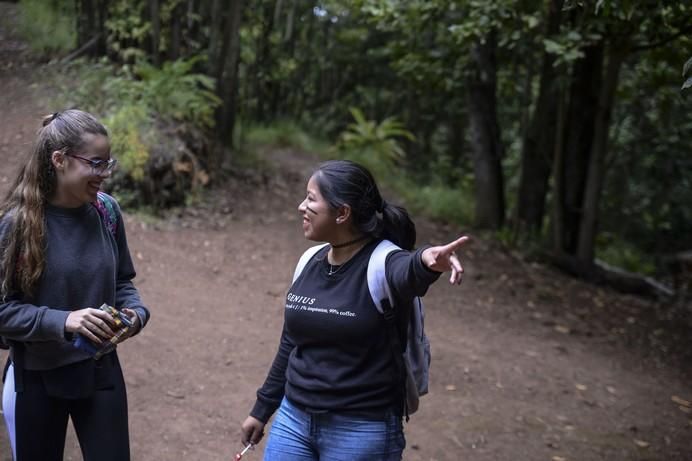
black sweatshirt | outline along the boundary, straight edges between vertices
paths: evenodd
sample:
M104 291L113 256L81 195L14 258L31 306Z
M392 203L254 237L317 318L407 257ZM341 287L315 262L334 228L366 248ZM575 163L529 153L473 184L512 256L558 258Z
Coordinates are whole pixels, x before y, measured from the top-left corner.
M367 278L368 261L379 241L369 243L330 276L327 256L329 245L322 249L307 263L301 274L292 285L286 298L284 326L278 351L265 382L257 393L257 400L250 414L265 423L279 406L284 394L294 405L313 412L335 411L351 413L366 417L379 418L389 410L401 411L402 398L393 355L383 315L378 312L368 289ZM398 307L411 305L412 297L423 295L440 274L428 269L421 261L422 248L415 252L397 251L390 254L386 261L386 274L388 283ZM397 309L398 320L407 319L410 311L406 309Z
M35 289L34 295L30 297L17 292L10 294L4 301L0 300L0 335L23 345L23 368L34 370L47 370L89 359L89 355L73 346L65 332L65 321L71 311L89 307L97 308L105 302L118 308L128 307L136 312L143 327L149 319L149 311L143 304L132 280L136 276L128 247L123 220L116 205L118 219L114 237L103 223L101 216L92 204L86 204L77 208L62 208L45 204L46 235L45 267ZM11 227L10 217L6 216L0 222L0 242L5 242Z

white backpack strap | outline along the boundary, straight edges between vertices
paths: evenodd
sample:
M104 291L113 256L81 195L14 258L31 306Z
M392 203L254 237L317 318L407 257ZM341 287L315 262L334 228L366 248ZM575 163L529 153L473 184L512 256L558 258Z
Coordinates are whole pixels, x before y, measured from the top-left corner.
M308 248L303 254L300 258L295 269L292 282L295 282L302 272L306 265L318 251L328 245L327 243L318 245Z
M402 249L388 240L383 240L377 246L370 257L367 270L367 275L368 287L372 298L379 312L383 314L383 309L381 301L388 298L392 307L394 303L386 278L385 271L385 265L387 257L391 252Z

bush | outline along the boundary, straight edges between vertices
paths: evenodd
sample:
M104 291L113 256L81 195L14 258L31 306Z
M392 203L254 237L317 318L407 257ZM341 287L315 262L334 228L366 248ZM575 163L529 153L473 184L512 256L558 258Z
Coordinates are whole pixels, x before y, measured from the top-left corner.
M119 108L113 115L106 117L103 121L110 133L111 152L118 158L120 171L130 176L136 183L144 180L146 166L149 160L149 150L147 146L154 143L144 143L143 133L150 132L150 125L147 114L146 108L140 105L126 105Z
M655 265L648 256L639 250L633 245L615 237L614 235L607 233L600 233L597 239L596 245L596 257L611 265L624 269L628 271L648 275L654 275L656 271Z
M43 0L20 0L20 16L19 29L21 34L29 44L32 50L43 55L47 55L55 53L64 54L76 47L76 21L73 2L64 0L47 2Z
M61 99L62 107L79 107L100 116L109 131L113 155L119 160L119 166L110 183L113 192L129 206L152 205L162 207L182 204L187 200L186 193L208 180L200 166L200 161L187 147L183 139L197 141L207 139L204 134L214 126L214 112L220 101L213 92L214 82L212 78L191 72L198 58L165 63L160 70L146 63L130 66L115 67L106 62L94 63L77 62L69 67ZM204 143L196 142L196 149L206 154ZM76 80L80 86L73 86Z
M284 148L293 148L304 151L315 153L327 150L327 144L323 141L308 133L298 124L292 121L286 120L276 122L269 125L250 124L246 125L242 120L236 123L237 136L234 138L240 140L242 150L251 149L258 146L265 145L269 145Z

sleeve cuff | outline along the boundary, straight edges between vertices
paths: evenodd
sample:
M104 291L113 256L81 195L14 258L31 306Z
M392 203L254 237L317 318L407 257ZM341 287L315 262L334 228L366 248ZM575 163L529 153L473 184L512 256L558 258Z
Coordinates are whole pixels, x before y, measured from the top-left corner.
M249 415L266 424L274 413L277 408L272 408L259 400L257 400L254 405Z
M66 320L70 313L70 311L66 311L55 309L49 309L47 308L42 317L41 322L41 329L46 339L51 340L57 340L68 341L68 333L66 333L65 328Z
M133 309L138 317L140 322L140 331L145 326L148 321L149 317L148 313L144 308L140 307Z
M431 245L425 245L417 250L417 257L420 264L422 268L426 271L431 274L434 274L438 276L442 274L442 272L439 272L432 269L428 267L425 263L422 258L422 254L426 249L431 247Z

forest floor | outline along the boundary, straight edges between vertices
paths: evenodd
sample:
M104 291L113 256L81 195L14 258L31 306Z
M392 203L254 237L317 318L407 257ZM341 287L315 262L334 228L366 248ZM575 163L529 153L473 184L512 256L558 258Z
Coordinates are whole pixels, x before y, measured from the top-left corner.
M690 331L666 316L663 305L578 281L477 236L460 254L466 271L462 287L453 287L441 279L426 297L426 327L433 349L430 392L405 428L407 443L404 460L545 461L639 460L692 461L692 400ZM240 447L239 425L246 416L273 358L282 326L284 298L297 257L311 244L303 239L297 204L302 200L307 176L319 159L306 153L277 149L265 150L261 169L238 171L206 194L198 204L157 217L125 214L129 245L138 270L136 283L153 316L145 332L119 348L129 394L132 455L134 461L231 460ZM47 77L61 68L34 58L16 34L16 5L0 2L0 194L5 195L44 115L53 111ZM419 242L447 242L466 230L431 222L418 215ZM68 434L65 460L82 459L73 433ZM0 427L0 461L11 459L4 427ZM263 443L245 459L261 459Z

